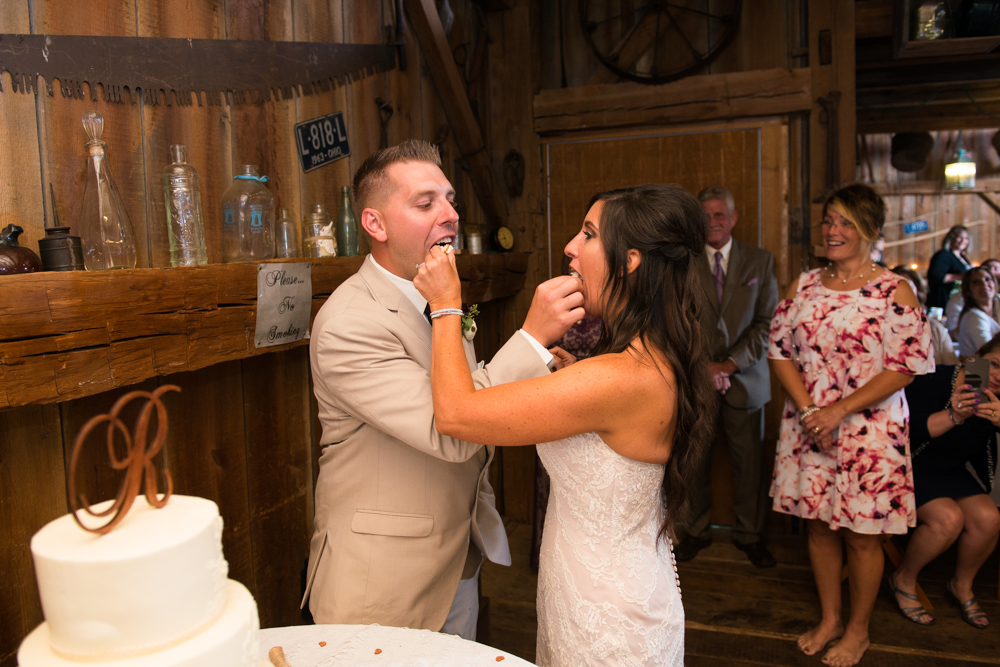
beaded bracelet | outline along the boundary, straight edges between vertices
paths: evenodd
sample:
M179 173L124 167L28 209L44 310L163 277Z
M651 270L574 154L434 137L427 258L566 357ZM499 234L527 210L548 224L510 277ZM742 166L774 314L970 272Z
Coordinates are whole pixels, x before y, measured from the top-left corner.
M955 426L963 425L965 420L960 421L956 420L955 416L954 416L952 408L950 404L947 408L949 418Z
M432 311L429 315L431 319L435 319L442 316L447 315L457 315L461 316L464 315L463 310L456 308L448 308Z
M800 411L799 421L801 425L804 420L810 415L820 410L821 409L814 404L811 404L805 408Z

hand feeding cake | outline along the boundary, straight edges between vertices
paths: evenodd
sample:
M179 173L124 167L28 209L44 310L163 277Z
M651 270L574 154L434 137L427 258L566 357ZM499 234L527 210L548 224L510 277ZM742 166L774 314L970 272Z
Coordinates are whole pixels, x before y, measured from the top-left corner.
M117 667L242 667L259 664L256 637L259 626L256 604L243 585L227 579L228 567L221 550L222 521L214 502L196 497L172 496L166 506L157 510L140 497L116 529L104 535L85 532L69 514L48 524L33 537L31 546L45 621L25 639L18 653L19 667L54 667L107 664ZM93 507L96 513L112 504L113 500Z

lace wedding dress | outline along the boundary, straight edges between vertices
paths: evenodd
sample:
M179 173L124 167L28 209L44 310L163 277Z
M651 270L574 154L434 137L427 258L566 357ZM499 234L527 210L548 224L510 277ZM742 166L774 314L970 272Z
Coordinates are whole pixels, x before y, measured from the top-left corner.
M660 496L664 466L637 462L615 453L595 432L537 446L537 452L551 478L551 489L541 547L537 608L538 612L537 665L561 667L584 665L647 666L682 666L684 650L684 614L674 558L670 541L656 539L662 518Z

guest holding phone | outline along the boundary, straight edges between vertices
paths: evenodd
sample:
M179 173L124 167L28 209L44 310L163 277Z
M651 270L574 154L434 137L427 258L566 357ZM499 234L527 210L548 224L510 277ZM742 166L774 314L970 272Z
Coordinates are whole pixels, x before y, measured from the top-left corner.
M922 625L931 625L935 620L919 603L915 594L918 576L922 568L957 541L958 552L954 576L946 585L947 595L954 606L958 606L964 620L977 629L985 629L990 623L972 591L974 577L997 543L1000 532L1000 512L987 494L993 487L996 456L996 435L1000 427L1000 336L996 336L977 351L977 360L965 366L938 366L935 373L917 377L905 390L911 413L911 440L918 527L911 535L902 563L886 581L906 619ZM983 389L978 391L973 385L973 374L981 377ZM977 476L971 474L965 464L971 462Z
M959 322L959 353L962 358L971 357L979 349L1000 332L1000 324L992 318L994 296L996 296L996 283L990 270L984 267L976 267L968 271L963 275L961 289L964 299L964 303Z

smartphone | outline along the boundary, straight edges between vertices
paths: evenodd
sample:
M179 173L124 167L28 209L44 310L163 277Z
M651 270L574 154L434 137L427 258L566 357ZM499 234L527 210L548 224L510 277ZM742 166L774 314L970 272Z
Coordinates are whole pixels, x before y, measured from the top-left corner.
M977 398L983 394L983 390L989 388L989 381L990 363L988 359L975 359L965 364L965 383L972 386L976 390Z

